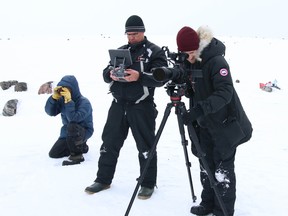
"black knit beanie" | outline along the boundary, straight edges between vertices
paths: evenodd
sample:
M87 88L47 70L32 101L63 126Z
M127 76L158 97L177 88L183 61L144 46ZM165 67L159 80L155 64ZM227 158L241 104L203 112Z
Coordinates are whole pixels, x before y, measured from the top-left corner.
M126 22L125 27L125 33L130 32L145 32L145 28L144 24L142 20L139 16L135 15L133 15L129 17Z

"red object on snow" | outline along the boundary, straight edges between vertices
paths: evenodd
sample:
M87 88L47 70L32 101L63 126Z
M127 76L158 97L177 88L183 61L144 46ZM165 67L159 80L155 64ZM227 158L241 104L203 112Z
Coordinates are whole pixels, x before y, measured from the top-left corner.
M263 89L265 85L264 83L259 83L260 90L261 89Z
M261 89L267 92L272 92L273 88L272 90L271 83L267 82L269 83L263 84L265 83L259 83L259 85L260 89Z

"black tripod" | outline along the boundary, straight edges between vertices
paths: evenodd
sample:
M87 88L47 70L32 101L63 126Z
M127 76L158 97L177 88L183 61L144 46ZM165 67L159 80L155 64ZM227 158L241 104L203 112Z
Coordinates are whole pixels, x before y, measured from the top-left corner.
M191 164L189 160L187 149L188 142L185 137L184 122L183 124L182 115L187 112L184 102L181 102L181 97L185 94L186 88L185 84L180 84L168 83L166 87L167 89L167 93L170 97L171 102L167 104L162 121L156 134L155 141L151 149L143 171L140 176L125 214L125 216L128 216L132 206L135 198L140 186L143 181L149 165L156 151L156 147L162 133L165 125L173 107L175 107L175 113L177 116L179 130L181 137L181 142L183 147L185 159L188 175L192 197L193 203L197 199L194 193L194 191L191 174L190 168ZM198 154L197 156L201 161L210 181L211 186L214 190L223 212L225 216L228 216L227 211L221 198L217 187L217 184L211 172L205 159L205 153L203 153L199 144L199 141L194 128L191 123L186 127L188 127L188 131L190 139L195 146L197 150Z

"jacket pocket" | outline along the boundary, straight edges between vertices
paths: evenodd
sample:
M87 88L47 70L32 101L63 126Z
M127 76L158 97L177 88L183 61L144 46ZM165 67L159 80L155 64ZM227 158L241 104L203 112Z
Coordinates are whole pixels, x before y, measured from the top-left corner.
M221 133L226 142L230 144L232 148L233 148L239 145L241 140L245 138L245 135L240 125L239 121L234 118L228 118L227 120L223 122L222 127L219 128L219 134L221 137Z
M215 145L216 151L218 151L224 160L226 156L231 154L241 142L245 137L245 135L239 123L236 119L231 117L232 118L228 118L223 122L215 123L211 124L207 131L209 131L211 135Z

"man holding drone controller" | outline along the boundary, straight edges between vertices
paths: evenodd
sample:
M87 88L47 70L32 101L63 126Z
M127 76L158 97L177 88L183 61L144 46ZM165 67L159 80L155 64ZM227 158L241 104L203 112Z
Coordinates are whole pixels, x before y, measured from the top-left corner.
M105 82L110 84L110 90L113 96L113 100L109 110L107 120L102 135L103 142L100 149L100 157L98 163L98 170L96 179L93 184L85 189L86 192L92 194L110 188L115 171L120 151L126 139L130 128L134 137L138 151L138 155L140 166L140 174L143 172L150 150L154 143L155 139L155 120L158 114L154 100L154 93L155 87L163 86L164 83L155 81L152 76L151 69L157 67L167 66L167 59L165 53L161 48L147 40L146 36L144 35L145 29L144 23L140 17L136 15L132 15L126 20L125 31L128 39L128 43L118 49L126 49L130 51L132 64L125 69L123 77L115 76L115 70L119 70L115 66L112 58L110 63L103 71L103 77ZM155 153L150 163L138 194L138 199L146 199L150 198L153 192L156 184L157 170L157 153Z

